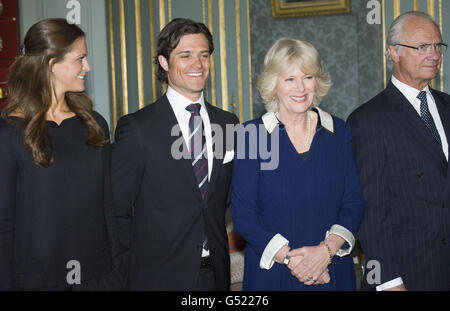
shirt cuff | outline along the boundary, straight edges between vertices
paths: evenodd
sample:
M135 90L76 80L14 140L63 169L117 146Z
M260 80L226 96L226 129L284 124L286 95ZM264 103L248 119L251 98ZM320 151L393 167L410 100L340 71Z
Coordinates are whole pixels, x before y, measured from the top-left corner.
M260 264L260 268L270 270L274 263L273 259L278 251L284 246L289 244L289 241L280 234L276 234L270 241L265 248L261 257Z
M383 291L403 284L402 278L400 277L397 278L392 280L384 283L380 285L379 284L376 288L377 291Z
M334 224L326 233L325 240L330 234L334 234L339 236L345 240L348 243L349 247L348 249L339 249L336 254L337 256L342 257L349 255L352 251L353 247L355 243L355 239L353 235L349 230L342 226L337 224Z

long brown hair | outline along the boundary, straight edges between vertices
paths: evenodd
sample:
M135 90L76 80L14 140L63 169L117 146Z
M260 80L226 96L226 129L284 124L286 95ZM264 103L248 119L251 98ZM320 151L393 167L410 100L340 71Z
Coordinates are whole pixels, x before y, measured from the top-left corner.
M51 105L52 93L50 60L54 59L52 65L63 60L65 55L72 49L72 45L78 38L85 37L84 32L77 26L69 23L64 19L47 19L34 24L28 31L25 37L23 46L21 50L21 54L11 66L8 80L9 98L7 107L2 111L2 117L7 120L11 120L10 116L20 115L23 119L24 133L24 144L26 149L31 155L36 164L43 167L48 167L54 162L54 157L46 120L46 114ZM87 144L98 147L103 146L108 142L102 129L91 114L93 107L92 101L85 92L66 92L65 100L70 110L76 114L88 129Z

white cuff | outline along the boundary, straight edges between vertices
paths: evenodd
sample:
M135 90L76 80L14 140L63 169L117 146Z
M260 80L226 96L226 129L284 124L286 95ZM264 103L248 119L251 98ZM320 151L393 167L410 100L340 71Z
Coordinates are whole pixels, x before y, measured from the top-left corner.
M352 252L353 247L355 243L355 239L353 235L349 230L342 226L337 224L334 224L326 233L325 240L330 234L334 234L339 236L345 240L349 245L350 247L347 249L339 249L336 254L337 256L342 257L348 255Z
M260 268L270 270L274 263L273 259L278 251L284 246L289 244L289 241L280 234L276 234L270 241L267 245L263 252L260 262Z
M402 278L400 277L397 278L392 280L384 283L380 285L379 284L376 288L377 291L383 291L403 284Z

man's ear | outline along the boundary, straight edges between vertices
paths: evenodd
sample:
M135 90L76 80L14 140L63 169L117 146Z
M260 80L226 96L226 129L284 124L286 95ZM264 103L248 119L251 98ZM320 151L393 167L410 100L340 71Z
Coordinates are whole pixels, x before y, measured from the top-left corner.
M159 63L162 68L166 71L170 70L169 69L169 65L167 60L163 55L159 55L158 58Z
M389 53L391 58L394 63L398 63L399 61L399 56L400 56L398 52L398 48L396 46L390 45L388 47L388 53Z

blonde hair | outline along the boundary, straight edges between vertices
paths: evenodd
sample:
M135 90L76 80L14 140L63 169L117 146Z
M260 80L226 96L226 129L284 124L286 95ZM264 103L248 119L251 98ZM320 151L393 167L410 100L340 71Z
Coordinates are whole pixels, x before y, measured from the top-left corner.
M284 72L293 65L297 65L303 73L311 75L316 78L316 88L313 100L312 107L318 107L322 99L328 92L332 84L329 74L324 71L322 62L317 51L311 43L302 40L289 38L281 38L274 43L270 48L267 53L264 60L264 65L262 73L258 80L258 88L264 104L267 111L274 112L278 111L279 107L279 100L276 95L276 87L279 75Z

